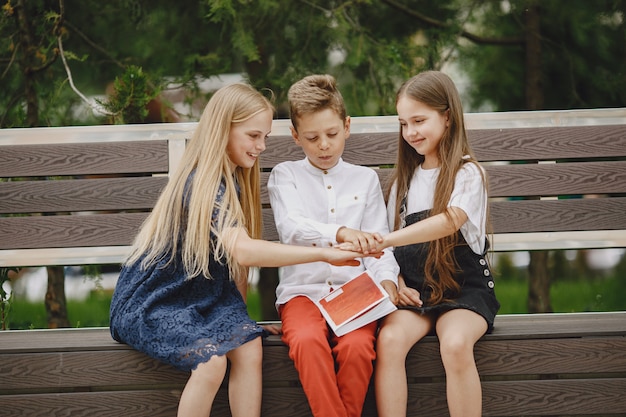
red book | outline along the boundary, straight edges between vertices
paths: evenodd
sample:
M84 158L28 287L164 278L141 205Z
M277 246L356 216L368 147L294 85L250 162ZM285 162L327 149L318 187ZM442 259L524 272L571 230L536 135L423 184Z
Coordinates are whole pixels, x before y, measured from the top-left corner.
M340 336L374 321L388 314L396 309L395 305L389 300L389 296L382 286L371 278L368 272L364 272L320 299L317 304L329 325L336 335Z

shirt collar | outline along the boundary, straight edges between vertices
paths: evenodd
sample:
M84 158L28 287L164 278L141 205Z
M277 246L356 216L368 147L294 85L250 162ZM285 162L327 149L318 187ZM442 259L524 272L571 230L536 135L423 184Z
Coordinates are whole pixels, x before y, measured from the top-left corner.
M343 168L344 162L342 158L340 158L335 166L329 169L325 170L318 168L311 164L311 163L306 156L303 161L307 171L311 173L316 175L333 174L339 172Z

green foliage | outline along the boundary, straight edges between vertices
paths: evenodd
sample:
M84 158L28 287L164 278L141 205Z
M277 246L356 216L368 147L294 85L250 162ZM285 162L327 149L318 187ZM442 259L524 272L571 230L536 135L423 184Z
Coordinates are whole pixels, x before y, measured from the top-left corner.
M121 77L115 78L113 91L110 95L108 101L99 101L107 111L112 113L112 121L116 124L130 124L143 122L148 114L147 104L158 94L151 86L148 76L143 72L142 68L134 66L129 66Z
M10 283L10 278L9 276L11 272L16 273L19 271L19 268L9 267L0 267L0 329L5 331L8 327L9 315L12 305L12 292L8 294L4 287L5 283Z
M626 44L626 0L601 0L597 1L575 0L554 0L539 3L541 50L537 52L541 59L541 85L543 96L543 109L564 109L626 106ZM469 96L473 110L485 108L498 111L523 110L528 109L524 87L526 72L526 51L522 43L507 45L487 45L471 43L465 43L459 48L461 64L472 80ZM501 39L515 37L523 40L527 36L525 23L526 13L531 0L512 0L508 2L483 2L472 16L471 24L477 26L483 35L487 35Z

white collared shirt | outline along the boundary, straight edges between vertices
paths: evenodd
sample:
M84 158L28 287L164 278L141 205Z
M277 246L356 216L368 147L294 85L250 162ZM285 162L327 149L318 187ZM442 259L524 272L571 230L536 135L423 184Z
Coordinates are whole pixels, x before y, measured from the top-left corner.
M337 244L336 235L339 228L343 226L368 232L378 232L383 236L388 233L386 209L378 177L374 170L366 167L350 164L340 160L336 166L328 170L317 169L306 158L299 161L287 161L274 166L268 181L268 190L279 238L282 243L316 247L330 247ZM385 254L379 259L368 257L362 259L359 267L336 267L324 262L318 262L282 267L279 284L276 291L278 305L286 303L291 298L302 295L317 300L335 288L367 269L376 281L390 280L396 283L399 269L391 250L385 250Z

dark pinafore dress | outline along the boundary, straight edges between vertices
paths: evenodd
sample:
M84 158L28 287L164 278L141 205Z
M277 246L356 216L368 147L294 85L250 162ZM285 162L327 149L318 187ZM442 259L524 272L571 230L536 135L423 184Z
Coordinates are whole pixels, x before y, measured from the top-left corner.
M458 295L444 294L450 300L435 305L429 304L431 289L424 285L425 280L424 272L429 243L423 243L394 247L394 254L400 267L400 271L405 281L406 285L419 291L423 303L423 307L410 307L410 309L425 313L439 315L450 310L460 308L471 310L483 316L488 324L488 333L492 332L494 320L500 305L495 296L495 283L485 256L476 254L466 243L459 230L459 243L454 250L454 255L460 271L455 276L456 281L460 284L461 288ZM405 221L407 226L429 217L429 210L407 215Z

